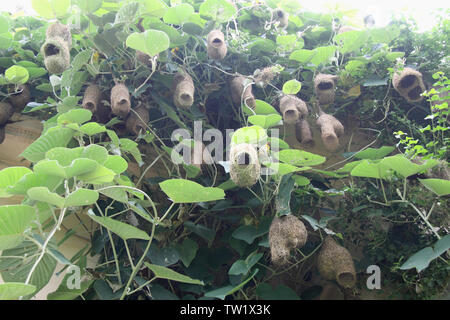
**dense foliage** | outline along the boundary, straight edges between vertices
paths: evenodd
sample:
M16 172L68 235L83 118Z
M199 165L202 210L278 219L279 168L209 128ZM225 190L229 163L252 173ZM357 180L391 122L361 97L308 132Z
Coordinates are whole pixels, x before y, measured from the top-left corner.
M0 170L0 197L24 196L21 204L0 207L0 273L5 283L0 285L0 299L30 298L42 289L61 264L66 268L80 267L81 287L73 289L66 280L48 299L317 299L334 282L334 294L348 299L383 298L429 299L444 296L449 282L449 180L447 159L449 154L449 12L440 12L433 30L423 33L416 32L414 22L403 17L382 28L358 22L353 13L336 8L327 14L303 11L299 1L155 0L125 1L103 0L30 0L40 17L0 15L0 58L2 102L12 104L13 97L29 90L31 100L14 111L44 120L42 135L21 154L31 165ZM76 232L69 230L58 244L53 238L66 216L89 217L97 226L89 235L89 245L70 258L57 249ZM173 150L191 145L194 153L205 154L194 137L199 122L204 130L219 129L223 142L200 136L207 147L210 141L224 145L215 163L174 163ZM324 258L329 236L354 259L344 262L356 276L356 282L349 285L339 279L326 279L318 266ZM395 87L395 77L409 69L420 72L426 92L411 103ZM238 171L225 155L239 153L250 145L256 153L255 177ZM324 103L314 83L320 73L334 75L331 102ZM280 98L290 95L307 103L292 124ZM368 266L380 266L382 278L381 289L370 292L366 286ZM212 30L222 31L226 50L210 54L213 42L208 35ZM295 134L299 119L311 125L311 139ZM57 38L49 31L56 21L71 28L69 33ZM194 95L190 104L174 98L181 82L186 84L186 97ZM335 141L327 142L323 128L332 122ZM95 267L86 267L88 255L99 258ZM190 136L173 136L175 129L184 129ZM87 103L90 94L96 95L92 109ZM294 220L285 227L286 216Z

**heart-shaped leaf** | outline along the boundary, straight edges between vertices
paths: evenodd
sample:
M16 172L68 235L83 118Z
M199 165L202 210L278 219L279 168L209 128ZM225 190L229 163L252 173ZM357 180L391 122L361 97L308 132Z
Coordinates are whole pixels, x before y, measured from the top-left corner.
M205 187L195 182L189 180L181 179L169 179L159 184L163 192L175 203L193 203L213 201L224 199L225 195L224 191L222 189L213 187Z
M126 45L136 50L138 50L151 56L155 56L160 53L168 49L170 44L170 40L168 36L165 32L157 30L151 30L151 29L141 33L134 33L129 36L126 41Z

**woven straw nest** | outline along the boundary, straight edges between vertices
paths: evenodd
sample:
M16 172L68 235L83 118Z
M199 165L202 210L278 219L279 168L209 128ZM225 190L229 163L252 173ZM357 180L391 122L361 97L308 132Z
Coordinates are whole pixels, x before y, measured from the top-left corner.
M30 101L31 99L31 94L30 90L28 86L24 84L20 84L17 88L17 93L13 93L13 94L9 96L8 101L14 108L16 113L17 112L21 112Z
M14 110L13 106L9 103L4 102L0 102L0 126L3 126L9 119L13 114L14 112Z
M318 98L320 104L325 105L330 104L334 102L335 95L335 91L337 76L333 75L323 74L317 74L314 80L314 87L315 93Z
M127 87L122 83L117 83L111 90L111 107L112 113L124 119L128 116L131 108L131 104L129 91Z
M269 230L269 242L272 262L276 265L283 265L287 263L289 259L291 249L300 248L306 243L307 237L307 231L305 225L295 216L290 214L280 217L275 217L273 220Z
M175 74L173 81L173 101L176 107L184 109L189 109L192 105L194 101L195 86L191 77L186 71L182 70Z
M59 37L54 37L52 38L48 38L41 48L41 52L44 58L44 63L46 68L50 74L60 74L70 67L70 51L69 47L67 43L63 38Z
M56 22L48 27L46 33L46 38L48 39L55 38L57 37L62 39L67 43L69 50L70 50L72 42L72 38L70 29L69 27L58 22Z
M311 129L310 128L308 121L304 118L298 121L295 125L296 135L297 140L302 144L308 147L312 147L314 144L314 142Z
M315 121L321 131L321 135L323 143L327 150L332 151L336 151L339 147L339 137L344 134L344 128L342 124L333 116L325 113L321 111L319 118Z
M238 144L236 145L232 145L230 151L230 175L232 180L237 186L244 187L249 187L255 184L258 180L260 176L261 172L261 167L258 156L258 153L254 145L248 144Z
M331 236L327 236L324 241L320 252L317 259L317 266L320 274L327 280L336 280L338 284L345 288L350 288L354 286L356 282L356 274L353 260L351 255L347 249L337 244Z
M147 130L147 125L149 121L149 113L146 107L142 105L131 110L129 115L126 121L126 126L127 132L128 132L133 135L139 135L139 133L144 134Z
M274 19L279 22L279 27L281 28L285 28L288 26L289 18L289 14L285 11L281 9L276 9L274 12Z
M215 60L223 60L227 53L227 47L225 42L224 35L220 30L211 30L207 36L207 53L209 58Z
M94 113L96 112L100 103L101 97L101 91L99 86L94 84L91 84L86 88L83 99L82 104L83 108L87 109Z
M252 84L248 84L247 78L242 76L238 76L231 79L230 84L230 88L232 100L234 103L240 106L242 97L244 103L249 107L253 109L255 106L255 100L254 96L252 92Z
M280 110L283 116L283 121L288 124L294 124L308 114L308 110L305 102L297 97L293 95L284 95L280 100Z
M395 89L398 93L410 103L422 101L423 97L421 95L426 89L422 79L422 74L419 72L411 68L404 68L401 73L396 72L393 77L392 82Z

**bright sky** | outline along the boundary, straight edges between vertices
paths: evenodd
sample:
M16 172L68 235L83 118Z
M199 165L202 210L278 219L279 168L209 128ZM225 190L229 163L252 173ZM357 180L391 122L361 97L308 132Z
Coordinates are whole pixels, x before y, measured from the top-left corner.
M363 17L370 12L375 18L376 26L382 27L389 23L392 14L398 14L403 12L408 14L415 18L419 26L419 30L429 30L434 24L432 11L439 8L449 9L449 0L361 0L299 0L304 8L316 11L324 11L328 4L338 4L350 9L358 9L358 17ZM31 0L13 0L9 1L1 0L0 5L0 11L8 11L12 12L23 11L27 14L34 14L34 10L31 7Z

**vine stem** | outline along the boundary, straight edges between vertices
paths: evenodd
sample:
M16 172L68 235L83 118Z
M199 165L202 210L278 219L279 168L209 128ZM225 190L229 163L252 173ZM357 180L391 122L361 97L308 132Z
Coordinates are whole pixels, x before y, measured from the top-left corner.
M150 248L151 244L153 240L156 224L154 223L153 222L150 238L146 247L140 259L136 265L133 269L132 273L125 287L121 297L120 296L120 300L123 300L128 293L128 290L131 285L132 282L137 273L140 269L147 254Z
M25 284L29 284L32 275L40 262L45 254L47 249L47 247L50 241L56 232L60 227L64 218L67 208L63 208L56 224L45 241L41 249L42 250L39 256L30 270L30 271L26 279Z

